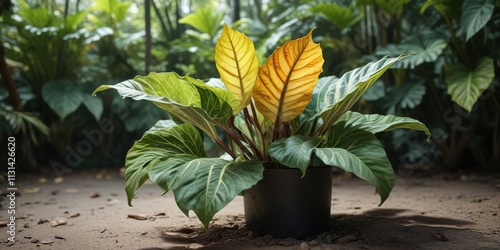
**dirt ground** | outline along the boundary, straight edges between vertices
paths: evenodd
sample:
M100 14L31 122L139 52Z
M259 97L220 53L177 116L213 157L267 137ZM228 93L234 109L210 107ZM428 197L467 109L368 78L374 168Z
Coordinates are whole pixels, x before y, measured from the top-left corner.
M400 178L390 197L383 206L377 207L379 199L371 186L355 178L343 175L334 177L331 224L329 231L306 240L278 239L269 236L257 237L245 229L242 197L238 197L217 215L209 231L205 232L193 213L190 218L183 215L175 204L172 194L161 196L162 191L154 185L146 184L139 192L131 207L127 206L124 190L124 181L117 171L93 171L72 173L56 179L52 176L17 176L16 221L17 231L15 243L8 243L8 227L1 227L0 249L197 249L314 249L500 249L500 178L469 175L458 175L452 178L444 178L440 176ZM8 222L8 210L9 202L6 198L7 185L1 186L2 196L0 212L0 221Z

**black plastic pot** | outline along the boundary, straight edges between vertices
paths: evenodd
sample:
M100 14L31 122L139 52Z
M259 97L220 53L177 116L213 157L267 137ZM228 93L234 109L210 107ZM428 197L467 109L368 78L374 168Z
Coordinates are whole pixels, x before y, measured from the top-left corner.
M296 169L264 169L263 179L246 191L244 197L244 205L246 224L247 228L253 231L256 236L271 235L275 237L282 238L292 237L298 239L304 239L321 233L329 229L331 206L332 174L332 167L323 167L319 168L308 168L304 177L302 179L300 170Z

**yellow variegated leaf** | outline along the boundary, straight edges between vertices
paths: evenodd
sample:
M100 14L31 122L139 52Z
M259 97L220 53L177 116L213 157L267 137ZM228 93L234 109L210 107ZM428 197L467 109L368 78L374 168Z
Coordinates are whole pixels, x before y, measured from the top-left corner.
M215 61L222 81L230 92L233 94L240 103L235 109L238 111L245 107L250 103L253 89L258 71L258 63L256 54L252 40L247 37L243 34L224 25L222 33L215 47Z
M319 75L322 71L323 62L322 51L319 44L313 43L312 36L313 28L307 36L286 43L281 47L277 48L260 69L253 92L253 95L256 106L261 113L276 123L290 121L303 112L304 109L311 99L312 92L318 80Z

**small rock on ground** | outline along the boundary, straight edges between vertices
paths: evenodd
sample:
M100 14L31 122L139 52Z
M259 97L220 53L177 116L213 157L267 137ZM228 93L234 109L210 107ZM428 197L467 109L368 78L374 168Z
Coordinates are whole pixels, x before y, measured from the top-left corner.
M309 250L310 248L309 244L305 242L302 242L300 245L300 250Z

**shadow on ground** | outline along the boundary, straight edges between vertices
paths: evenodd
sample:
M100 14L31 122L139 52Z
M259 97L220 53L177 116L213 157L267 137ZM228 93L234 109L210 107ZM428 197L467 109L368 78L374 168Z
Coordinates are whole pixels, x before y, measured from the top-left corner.
M431 248L446 249L461 249L461 242L468 240L474 240L481 249L498 249L498 242L484 238L481 234L462 227L473 224L472 222L447 218L429 216L424 214L412 214L410 210L400 209L373 209L357 215L349 214L332 214L330 227L328 231L305 240L285 239L278 239L270 236L254 237L252 232L247 230L242 218L233 218L235 222L228 226L213 225L208 232L198 229L184 228L170 232L168 228L157 228L161 231L162 239L167 242L186 245L186 247L171 247L170 250L192 248L215 249L235 249L239 244L250 245L261 248L271 247L276 248L296 248L305 242L311 249L330 249L337 246L347 249L373 249L427 249Z

